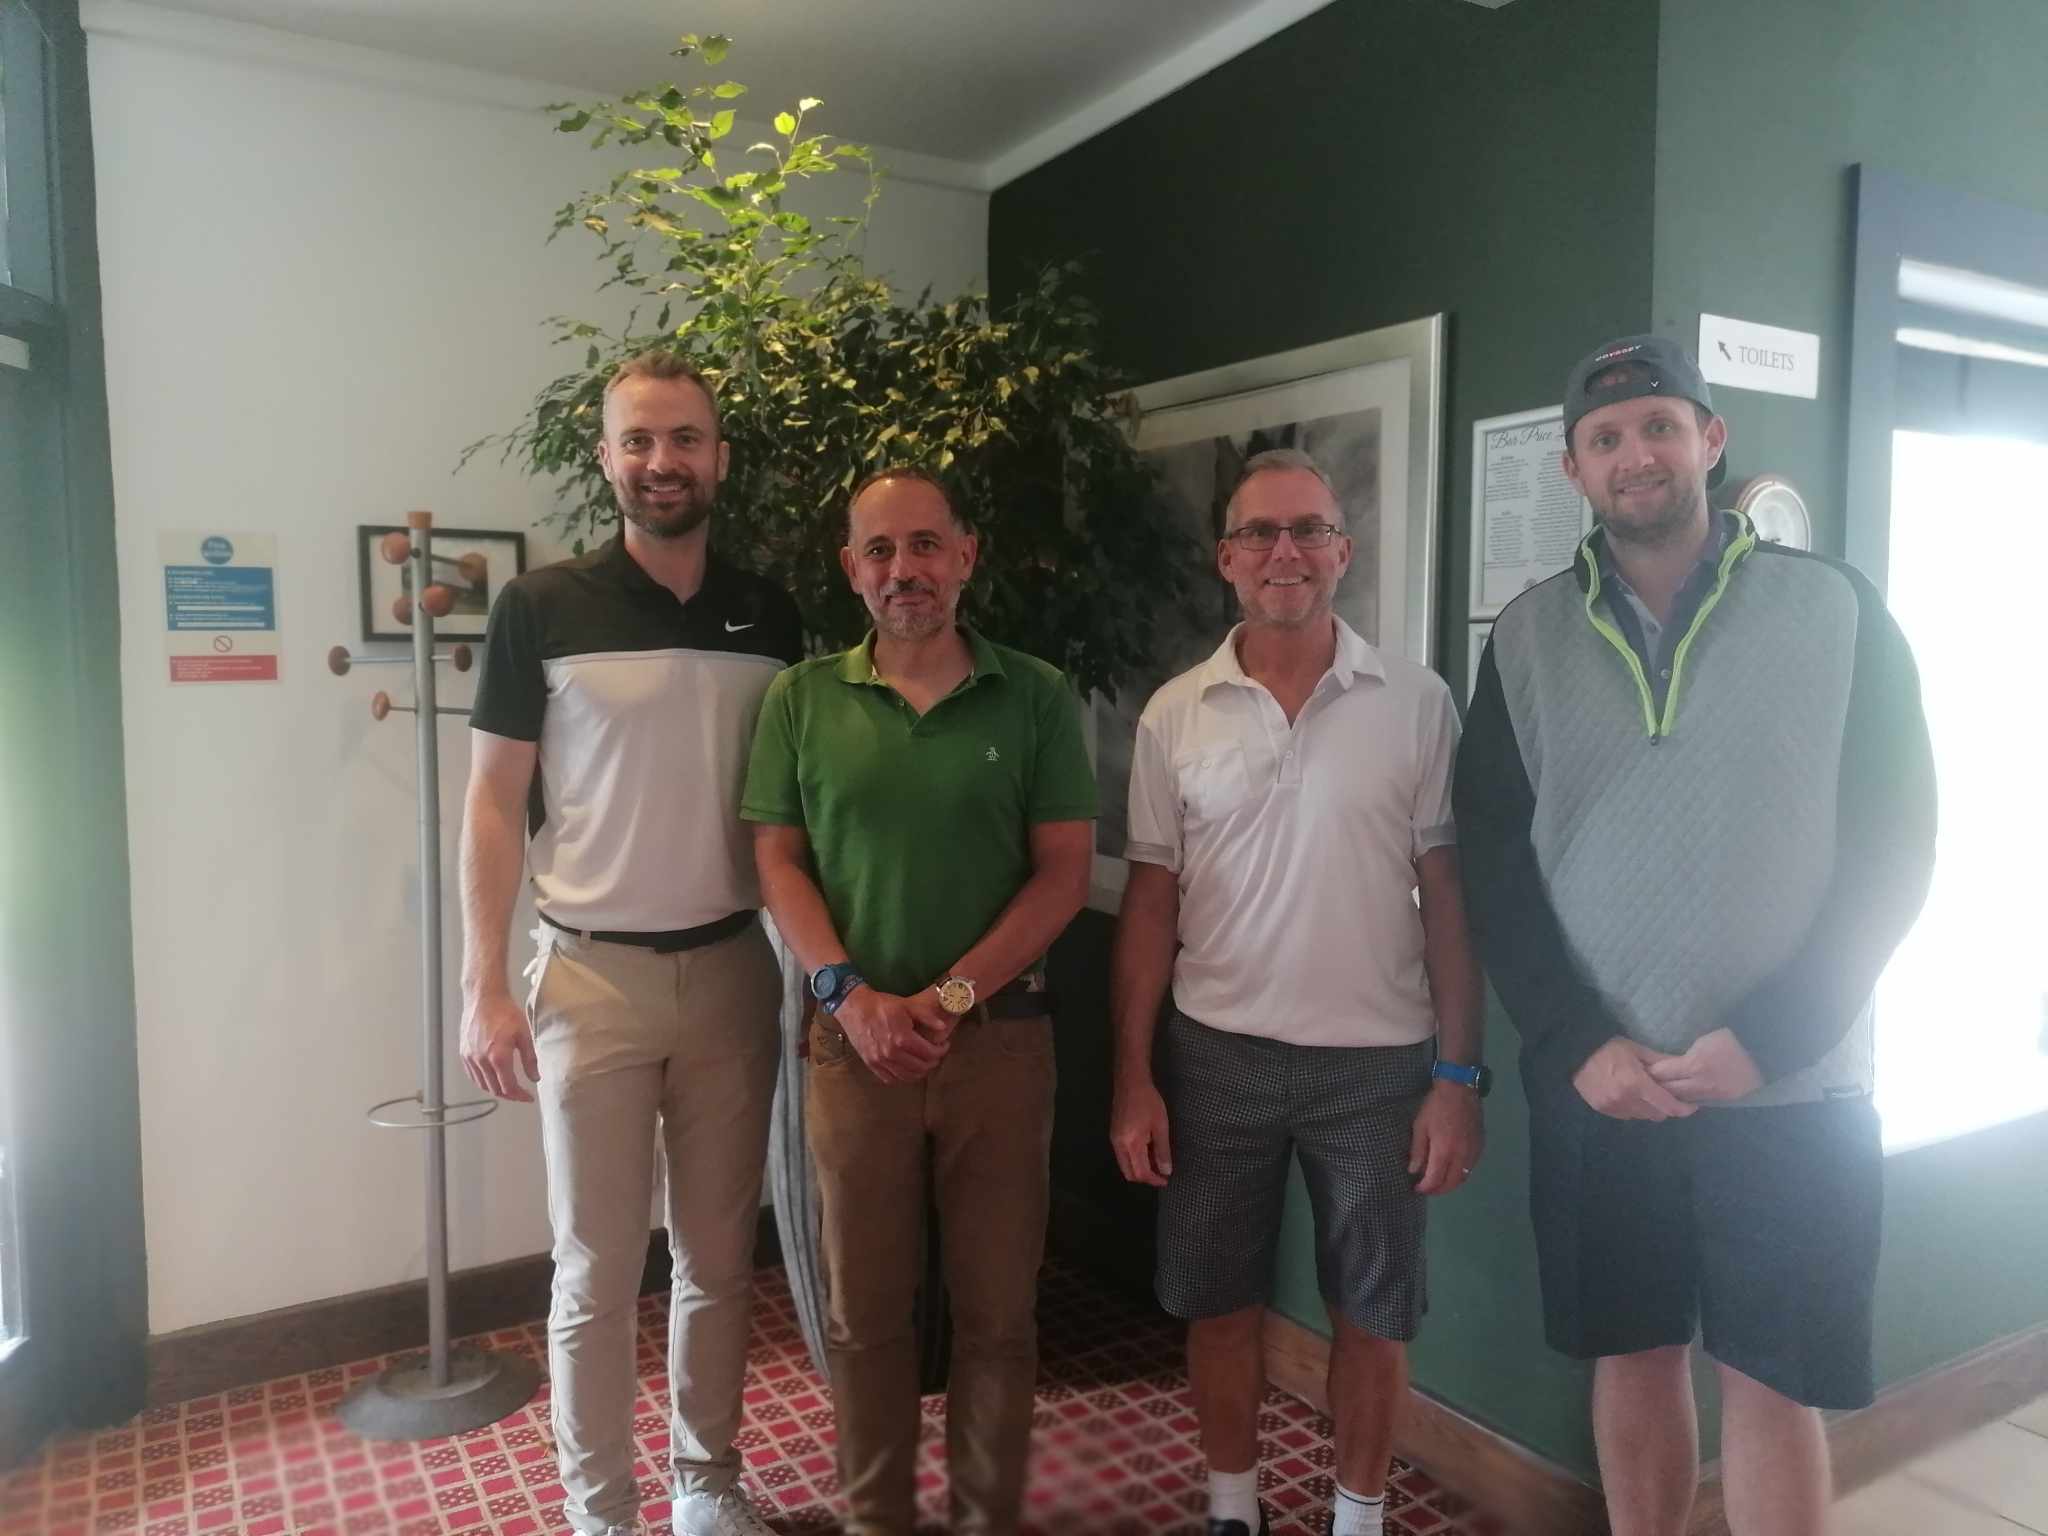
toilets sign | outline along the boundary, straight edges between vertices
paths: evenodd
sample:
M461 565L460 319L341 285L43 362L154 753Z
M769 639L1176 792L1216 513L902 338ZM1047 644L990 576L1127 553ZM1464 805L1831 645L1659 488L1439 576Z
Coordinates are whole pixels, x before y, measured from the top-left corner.
M158 545L163 570L169 679L172 683L277 681L280 672L275 583L275 537L269 534L206 532L161 532Z
M1809 398L1817 398L1820 339L1814 334L1702 313L1697 354L1703 376L1712 384Z

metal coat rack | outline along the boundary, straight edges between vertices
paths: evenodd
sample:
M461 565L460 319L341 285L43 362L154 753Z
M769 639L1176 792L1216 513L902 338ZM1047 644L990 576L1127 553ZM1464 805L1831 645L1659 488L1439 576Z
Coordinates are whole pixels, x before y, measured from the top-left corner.
M380 723L394 712L415 715L421 932L422 1089L372 1106L367 1117L379 1129L425 1133L428 1348L424 1355L407 1358L350 1392L337 1409L343 1424L364 1437L396 1441L453 1435L497 1421L529 1400L538 1388L541 1373L531 1359L470 1346L450 1348L447 1302L448 1280L446 1130L482 1118L498 1108L493 1098L449 1103L445 1100L442 1008L441 861L438 744L438 717L470 715L468 709L437 704L436 666L444 663L463 673L473 662L466 644L436 654L433 621L452 610L454 592L430 581L431 512L415 511L407 515L408 531L387 533L379 549L386 562L409 567L410 580L393 604L394 617L412 627L411 656L355 655L342 645L328 651L328 667L339 677L359 665L412 665L415 702L398 704L383 690L371 696L370 713Z

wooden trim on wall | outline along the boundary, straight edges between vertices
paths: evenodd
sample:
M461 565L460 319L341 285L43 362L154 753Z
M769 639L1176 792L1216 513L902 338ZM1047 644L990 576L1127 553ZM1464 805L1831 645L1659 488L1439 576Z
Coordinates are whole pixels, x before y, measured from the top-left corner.
M1562 1468L1412 1387L1394 1438L1396 1454L1424 1468L1431 1477L1488 1512L1510 1518L1516 1536L1603 1536L1608 1529L1601 1494ZM1327 1412L1326 1381L1329 1352L1327 1337L1270 1311L1263 1327L1267 1380Z
M1882 1390L1869 1408L1829 1417L1827 1429L1837 1497L1845 1496L1949 1442L2004 1417L2048 1393L2048 1323L2043 1323ZM1729 1536L1717 1463L1708 1467L1687 1536Z
M271 1379L425 1346L426 1339L426 1286L419 1280L153 1336L147 1343L149 1407L183 1401ZM449 1282L450 1333L458 1337L529 1323L547 1316L553 1269L551 1256L540 1254L453 1273ZM651 1232L641 1294L666 1288L671 1272L665 1232ZM772 1211L763 1207L755 1255L757 1268L780 1264L780 1251Z

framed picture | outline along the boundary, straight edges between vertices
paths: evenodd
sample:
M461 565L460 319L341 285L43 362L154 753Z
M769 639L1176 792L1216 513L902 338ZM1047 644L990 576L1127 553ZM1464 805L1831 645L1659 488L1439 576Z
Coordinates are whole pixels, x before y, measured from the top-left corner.
M1572 565L1581 538L1593 527L1593 510L1563 471L1563 407L1558 405L1475 421L1473 431L1470 575L1467 618L1471 624L1496 617L1520 593Z
M1336 594L1335 611L1367 640L1384 651L1433 665L1440 500L1444 316L1440 315L1153 384L1136 391L1135 446L1156 472L1165 518L1210 552L1223 533L1227 497L1244 462L1259 452L1286 446L1308 452L1330 474L1356 549ZM1151 659L1114 700L1092 699L1088 724L1101 797L1090 904L1113 912L1122 895L1130 760L1137 719L1156 688L1212 653L1237 617L1234 593L1212 569L1210 580L1195 591L1184 609L1163 617L1154 635Z
M522 531L433 528L428 552L432 567L430 583L448 586L455 595L450 614L435 621L435 637L452 641L479 641L484 638L487 613L505 583L526 570L526 542ZM393 609L396 598L411 595L412 564L392 565L383 560L378 546L385 534L408 531L398 525L357 525L361 638L365 641L410 640L412 626L400 622Z

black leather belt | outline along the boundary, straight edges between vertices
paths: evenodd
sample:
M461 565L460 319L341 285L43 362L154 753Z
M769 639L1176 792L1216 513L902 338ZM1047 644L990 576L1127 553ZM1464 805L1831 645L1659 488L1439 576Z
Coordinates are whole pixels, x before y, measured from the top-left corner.
M980 1003L977 1008L991 1019L1013 1019L1051 1015L1055 1010L1055 995L1042 987L1034 989L1030 984L1033 978L1027 977L1017 978Z
M626 932L583 930L559 921L543 911L538 914L550 926L585 939L646 949L663 954L680 952L707 946L738 934L754 921L756 912L747 908L706 924L684 929L659 932Z

